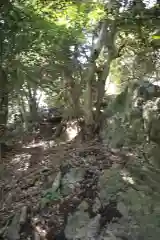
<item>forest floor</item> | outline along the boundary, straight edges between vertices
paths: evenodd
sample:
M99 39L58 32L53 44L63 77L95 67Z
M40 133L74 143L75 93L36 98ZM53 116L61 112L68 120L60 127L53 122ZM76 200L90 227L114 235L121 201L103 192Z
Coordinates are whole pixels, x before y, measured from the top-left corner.
M18 146L9 154L4 158L0 168L0 239L8 239L12 240L25 239L50 239L65 239L65 237L59 235L64 227L66 217L68 216L84 197L92 199L96 192L96 188L94 180L97 171L101 172L104 169L110 168L113 163L121 164L123 165L128 159L117 150L110 150L104 145L101 142L95 141L84 143L70 141L72 142L64 142L56 144L52 141L40 140L36 142L32 142L22 146ZM43 201L42 201L44 192L52 187L54 180L61 168L61 164L68 161L72 166L79 167L84 167L89 170L90 177L85 178L81 183L82 184L76 186L71 194L65 197L56 199L51 199L48 203L43 205Z

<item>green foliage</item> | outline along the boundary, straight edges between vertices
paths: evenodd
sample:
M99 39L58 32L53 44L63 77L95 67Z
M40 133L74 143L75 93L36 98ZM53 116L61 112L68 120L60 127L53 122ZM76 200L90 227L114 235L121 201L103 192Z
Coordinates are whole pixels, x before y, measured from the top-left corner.
M3 64L9 68L10 76L10 84L12 89L16 88L16 92L19 94L20 89L24 89L27 81L35 82L39 85L41 89L47 90L47 94L51 99L54 91L57 95L56 99L60 99L64 103L64 94L61 83L63 80L63 72L69 69L75 77L75 81L80 81L84 66L80 61L75 69L75 63L71 60L75 52L70 49L75 46L87 48L89 44L88 34L97 36L99 29L99 22L103 19L105 15L110 19L113 14L116 20L119 33L117 39L118 48L127 37L127 43L125 48L130 54L131 48L137 50L142 48L142 39L148 39L149 34L153 32L154 23L150 24L149 21L140 22L141 29L139 31L139 22L134 17L138 14L133 11L133 7L130 8L134 16L129 15L129 11L125 11L117 16L117 12L122 2L115 1L110 9L116 9L116 12L107 10L104 3L92 1L46 1L38 0L18 1L18 0L11 4L2 6L2 19L5 23L5 27L1 28L1 40L3 47L1 53ZM124 80L122 63L125 59L122 57L114 61L111 68L111 73L113 80L118 83ZM147 10L142 9L145 15L148 11L153 12L153 9ZM78 48L78 57L82 57L82 52ZM81 69L82 72L78 72L77 69Z
M41 207L45 207L45 206L53 201L61 199L61 196L60 191L55 191L57 192L53 191L53 189L51 188L46 190L43 192L43 197L41 199Z
M110 73L112 78L112 82L116 83L117 84L121 84L121 83L123 80L121 76L122 74L122 70L121 66L120 59L117 59L113 61L111 67Z
M142 1L129 1L128 7L123 3L128 1L105 1L69 1L61 0L52 1L34 0L20 1L16 0L3 2L0 7L1 12L0 19L0 64L7 74L9 85L9 93L10 109L14 105L19 105L12 109L12 114L23 107L27 109L26 102L29 98L29 86L31 91L40 89L46 92L48 105L59 104L71 105L68 100L68 93L73 91L76 84L78 83L78 90L83 93L86 87L86 83L84 80L84 73L88 66L90 60L89 56L93 49L92 43L98 39L99 34L104 18L108 23L108 27L105 34L109 34L112 21L114 21L116 34L113 45L119 53L116 59L112 62L110 70L110 77L115 84L129 83L125 90L121 92L109 106L111 115L107 120L106 134L109 145L120 148L123 146L129 146L140 156L139 152L137 153L138 146L142 146L145 141L145 135L142 129L141 122L137 119L136 111L131 117L132 107L132 99L128 90L131 89L131 95L133 90L130 86L134 80L138 81L152 77L159 76L159 34L158 36L159 20L158 16L159 7L155 6L147 9ZM137 158L135 163L128 170L134 179L136 184L127 190L126 195L123 195L124 200L130 205L130 210L133 214L136 220L143 238L148 239L156 239L156 235L160 230L159 205L160 194L159 183L159 168L152 162L152 167L146 164L143 158ZM102 188L100 194L102 199L107 202L111 199L119 198L119 192L124 194L124 190L128 185L123 180L119 170L113 169L110 171L106 171L100 179ZM59 191L53 191L53 189L49 189L43 193L41 200L41 205L45 206L53 201L61 199L61 195ZM108 59L107 43L105 42L102 50L96 64L105 67ZM94 71L92 81L97 90L98 80ZM85 100L82 93L80 99L81 102L88 101L88 95ZM119 11L123 4L125 5L123 11ZM137 6L134 2L141 3ZM67 79L67 85L63 82ZM145 152L142 147L141 151Z

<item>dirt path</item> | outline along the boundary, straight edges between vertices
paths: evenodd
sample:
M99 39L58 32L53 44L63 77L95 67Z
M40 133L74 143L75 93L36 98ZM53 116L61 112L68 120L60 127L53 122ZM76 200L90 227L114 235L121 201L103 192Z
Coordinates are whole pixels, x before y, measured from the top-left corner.
M39 223L35 225L42 231L42 237L44 231L44 239L54 240L55 233L63 228L65 217L83 198L87 194L92 197L93 193L90 187L86 188L87 182L82 183L83 187L86 191L77 190L65 199L61 200L53 201L46 207L41 208L42 197L44 190L50 189L56 176L62 162L67 161L73 166L84 166L93 169L93 173L97 169L100 171L111 166L113 162L118 162L122 161L119 155L107 151L105 146L100 143L96 144L95 143L79 144L69 143L49 148L49 144L42 141L36 144L31 144L18 149L11 155L7 157L1 170L0 179L0 229L3 229L10 221L13 216L25 206L29 209L30 220L23 230L20 239L30 239L33 234L33 219ZM87 157L87 163L83 160ZM0 231L0 235L3 236L3 235Z

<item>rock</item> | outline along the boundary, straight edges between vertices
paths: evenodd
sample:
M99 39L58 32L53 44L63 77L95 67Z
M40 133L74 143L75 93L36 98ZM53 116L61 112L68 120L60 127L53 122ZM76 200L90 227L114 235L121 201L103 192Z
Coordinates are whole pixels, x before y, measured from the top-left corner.
M125 236L127 239L128 233L128 229L129 231L128 226L129 228L128 223L128 221L123 219L120 219L122 220L118 220L120 221L116 223L110 223L107 227L107 232L109 231L111 233L115 236L117 240L120 239L124 238Z
M143 113L144 127L145 131L148 136L149 140L150 140L156 143L160 144L160 118L159 103L159 99L156 98L151 101L148 101L144 104L143 109Z
M147 150L149 150L149 156L151 160L152 162L153 160L153 163L158 167L156 168L160 168L160 157L159 159L160 153L160 149L159 145L155 145L151 147L151 149L148 148Z
M61 175L62 175L60 171L55 178L55 179L52 185L52 189L54 192L57 191L58 187L59 188L61 180Z
M155 97L159 97L160 95L160 87L158 85L154 85L154 84L148 81L144 80L140 81L142 82L139 82L136 88L136 92L137 92L136 96L139 97L143 98L145 101L148 100L153 99Z
M76 212L68 217L67 225L65 229L65 235L68 240L78 240L76 239L83 240L96 240L97 238L100 227L100 221L101 215L99 214L93 218L91 220L87 211L88 207L89 207L87 202L85 201L83 201L78 207Z
M87 236L86 240L90 240L90 239L94 240L94 239L96 240L100 229L100 220L101 216L99 213L97 216L92 219L89 223L87 227Z
M35 231L34 234L34 240L40 240L41 239L39 234L37 234L39 233Z
M106 240L119 240L121 239L117 239L115 235L114 237L114 234L112 232L108 231L106 233L107 236L105 236L102 238L99 239L103 240L101 239Z
M115 223L116 222L108 224L107 224L103 231L101 233L98 240L126 240L130 239L128 238L130 234L130 224L131 224L128 219L127 219L121 218L123 219L119 219L119 221ZM133 239L135 239L134 237Z
M23 206L21 210L20 220L19 221L21 225L25 224L25 223L27 219L27 208L28 210L27 206Z
M124 189L125 185L125 184L120 174L120 172L119 167L115 168L112 168L104 170L103 174L100 176L98 184L99 188L99 194L100 200L103 206L106 206L109 202L110 200L115 199L118 193L123 189Z
M83 201L79 204L78 209L78 210L83 211L87 210L89 207L88 203L85 201Z
M61 191L62 195L66 196L70 194L76 186L79 181L83 180L85 173L85 169L81 168L71 168L68 173L66 173L62 179L61 184L62 188L61 186Z
M11 224L8 229L7 232L7 234L6 235L8 240L19 240L20 238L20 233L19 235L20 229L20 225L19 223L20 215L18 212L13 218Z
M86 231L88 224L90 221L89 215L86 211L87 206L86 202L82 202L79 206L77 210L73 215L69 215L66 227L65 228L65 235L68 240L84 239L86 235Z
M94 201L94 203L92 208L94 213L97 213L101 207L102 206L100 201L99 198L96 197Z
M117 209L123 216L124 217L128 217L128 209L123 202L118 202L117 205Z

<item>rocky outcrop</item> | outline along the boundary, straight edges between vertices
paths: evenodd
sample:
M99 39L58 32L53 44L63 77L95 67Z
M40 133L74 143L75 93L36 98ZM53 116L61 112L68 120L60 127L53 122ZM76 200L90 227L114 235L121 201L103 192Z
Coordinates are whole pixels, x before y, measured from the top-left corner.
M118 125L116 119L115 123L117 135L116 140L117 142L117 137L120 138L119 142L123 142L123 146L125 143L125 138L129 137L129 140L134 141L138 141L140 138L142 142L143 141L141 137L145 135L147 136L148 140L152 141L160 145L160 87L157 85L155 85L148 81L141 81L132 84L125 89L123 94L123 91L117 98L117 102L120 96L123 100L121 104L123 109L123 113L118 118L118 114L115 113L120 122ZM109 132L112 131L111 135L114 135L114 131L113 126L114 120L116 117L112 118L112 124L109 124ZM126 137L126 130L128 131L128 135ZM115 139L112 136L113 144ZM129 126L126 125L128 121ZM119 102L116 103L119 104ZM124 125L124 130L123 128Z
M120 240L127 239L128 234L127 229L130 219L128 208L120 197L121 193L125 190L126 185L120 173L119 165L115 165L110 169L104 169L102 173L98 176L98 181L94 181L95 177L97 178L97 173L92 173L92 177L90 179L88 169L82 168L76 168L69 166L65 170L65 175L63 172L61 181L60 190L63 196L68 196L72 194L77 187L82 190L79 192L83 193L79 195L79 204L75 206L74 211L70 212L67 217L65 225L64 230L65 239L70 240ZM93 194L95 190L96 194ZM92 191L92 197L90 194Z
M158 144L160 144L160 98L155 98L151 101L147 101L144 105L143 108L143 112L142 114L144 122L144 128L148 136L149 140L150 140Z

